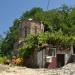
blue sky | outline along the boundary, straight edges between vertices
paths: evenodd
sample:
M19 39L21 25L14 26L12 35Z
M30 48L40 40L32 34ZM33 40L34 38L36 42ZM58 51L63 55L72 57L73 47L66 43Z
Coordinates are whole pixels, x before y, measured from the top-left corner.
M10 28L8 27L12 26L13 22L15 19L20 17L23 13L24 12L31 9L31 8L36 7L40 7L44 9L44 10L48 10L47 9L48 0L0 0L0 35L4 35L4 31L5 32ZM75 6L75 0L50 0L49 7L49 9L57 8L64 4L68 5L69 6Z

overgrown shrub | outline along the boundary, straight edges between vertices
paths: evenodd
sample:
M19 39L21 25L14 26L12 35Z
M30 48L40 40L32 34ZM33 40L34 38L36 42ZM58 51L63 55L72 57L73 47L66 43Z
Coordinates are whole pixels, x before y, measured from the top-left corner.
M0 56L0 64L4 64L5 58Z

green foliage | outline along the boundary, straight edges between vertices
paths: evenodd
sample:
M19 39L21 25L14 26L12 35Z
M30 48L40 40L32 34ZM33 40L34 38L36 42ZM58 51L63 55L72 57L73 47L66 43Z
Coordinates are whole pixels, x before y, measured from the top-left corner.
M40 44L49 43L53 43L53 41L56 45L56 43L67 44L75 43L75 8L70 8L65 5L64 4L61 8L49 10L50 11L44 11L43 9L39 8L32 8L31 10L24 13L23 14L20 18L21 19L16 19L13 24L13 26L9 29L9 33L8 31L7 34L5 38L2 43L1 48L5 55L6 53L6 55L10 54L13 49L13 44L14 46L15 41L17 41L19 36L19 26L20 22L24 22L23 21L28 19L31 18L35 20L42 21L42 22L44 25L44 32L37 35L38 34L34 35L30 35L25 38L23 48L22 46L19 50L22 56L27 56L33 53L36 48L38 48L39 43Z
M2 47L2 43L4 39L1 35L0 38L0 56L2 56L3 55L1 47Z
M5 58L0 56L0 64L4 64Z
M38 42L37 35L30 35L26 37L25 40L26 43L25 44L27 48L33 48L31 47L35 48L37 46Z
M48 36L49 36L47 32L43 33L45 32L41 33L38 35L38 42L39 44L46 43L49 38Z
M54 32L46 32L40 33L37 35L29 35L25 40L23 47L19 48L20 54L20 56L25 57L26 57L33 54L35 50L40 48L40 43L42 45L46 43L55 44L55 45L59 44L66 45L70 45L70 44L75 42L75 40L74 36L72 36L64 35L62 31L60 29L57 33L56 31Z
M17 34L19 34L19 30L18 26L19 24L19 20L17 18L14 22L12 27L10 27L9 32L8 30L7 34L2 43L1 49L4 54L7 55L11 55L11 51L13 50L13 46L16 40L18 40L19 35Z
M30 35L25 38L25 43L24 41L23 47L19 48L20 54L20 56L25 57L29 56L29 55L33 54L33 53L35 49L36 47L37 49L38 43L37 35Z
M23 14L20 19L23 21L24 20L31 18L33 18L37 20L41 20L43 17L43 10L40 8L35 8L37 7L33 8L29 11L27 11L24 13Z
M31 55L32 51L31 50L33 49L27 48L23 46L23 47L19 49L20 57L25 58L23 57L27 57Z

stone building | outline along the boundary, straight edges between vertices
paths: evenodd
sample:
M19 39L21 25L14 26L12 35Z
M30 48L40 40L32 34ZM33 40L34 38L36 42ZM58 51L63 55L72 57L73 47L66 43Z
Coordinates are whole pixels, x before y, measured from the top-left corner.
M59 45L60 46L55 45L55 46L51 44L47 44L49 45L45 47L40 50L39 49L36 53L35 51L34 57L31 57L31 56L26 59L26 63L25 64L30 67L29 65L32 65L30 66L35 65L39 67L40 67L55 68L64 66L66 63L67 65L67 63L72 61L72 59L75 59L75 54L74 56L75 52L75 47L74 49L73 45L71 45L67 48L66 49L68 50L66 50L62 47ZM14 48L14 53L16 56L17 52L16 53L17 50L23 43L24 38L28 36L30 34L37 34L41 32L44 32L44 25L42 24L43 23L32 19L27 19L29 20L25 20L19 24L19 36L20 36L16 42L15 41Z
M36 20L34 20L30 18L30 19L22 21L19 25L19 36L17 41L15 42L14 47L14 53L12 53L16 55L18 53L16 52L19 47L21 47L25 38L26 37L30 34L37 34L41 32L44 32L44 27L42 23L43 22L40 22Z

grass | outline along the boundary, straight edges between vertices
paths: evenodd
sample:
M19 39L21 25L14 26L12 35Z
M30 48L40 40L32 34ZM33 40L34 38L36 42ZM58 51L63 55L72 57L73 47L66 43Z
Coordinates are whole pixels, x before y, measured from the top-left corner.
M5 58L0 56L0 64L4 64L4 62Z

